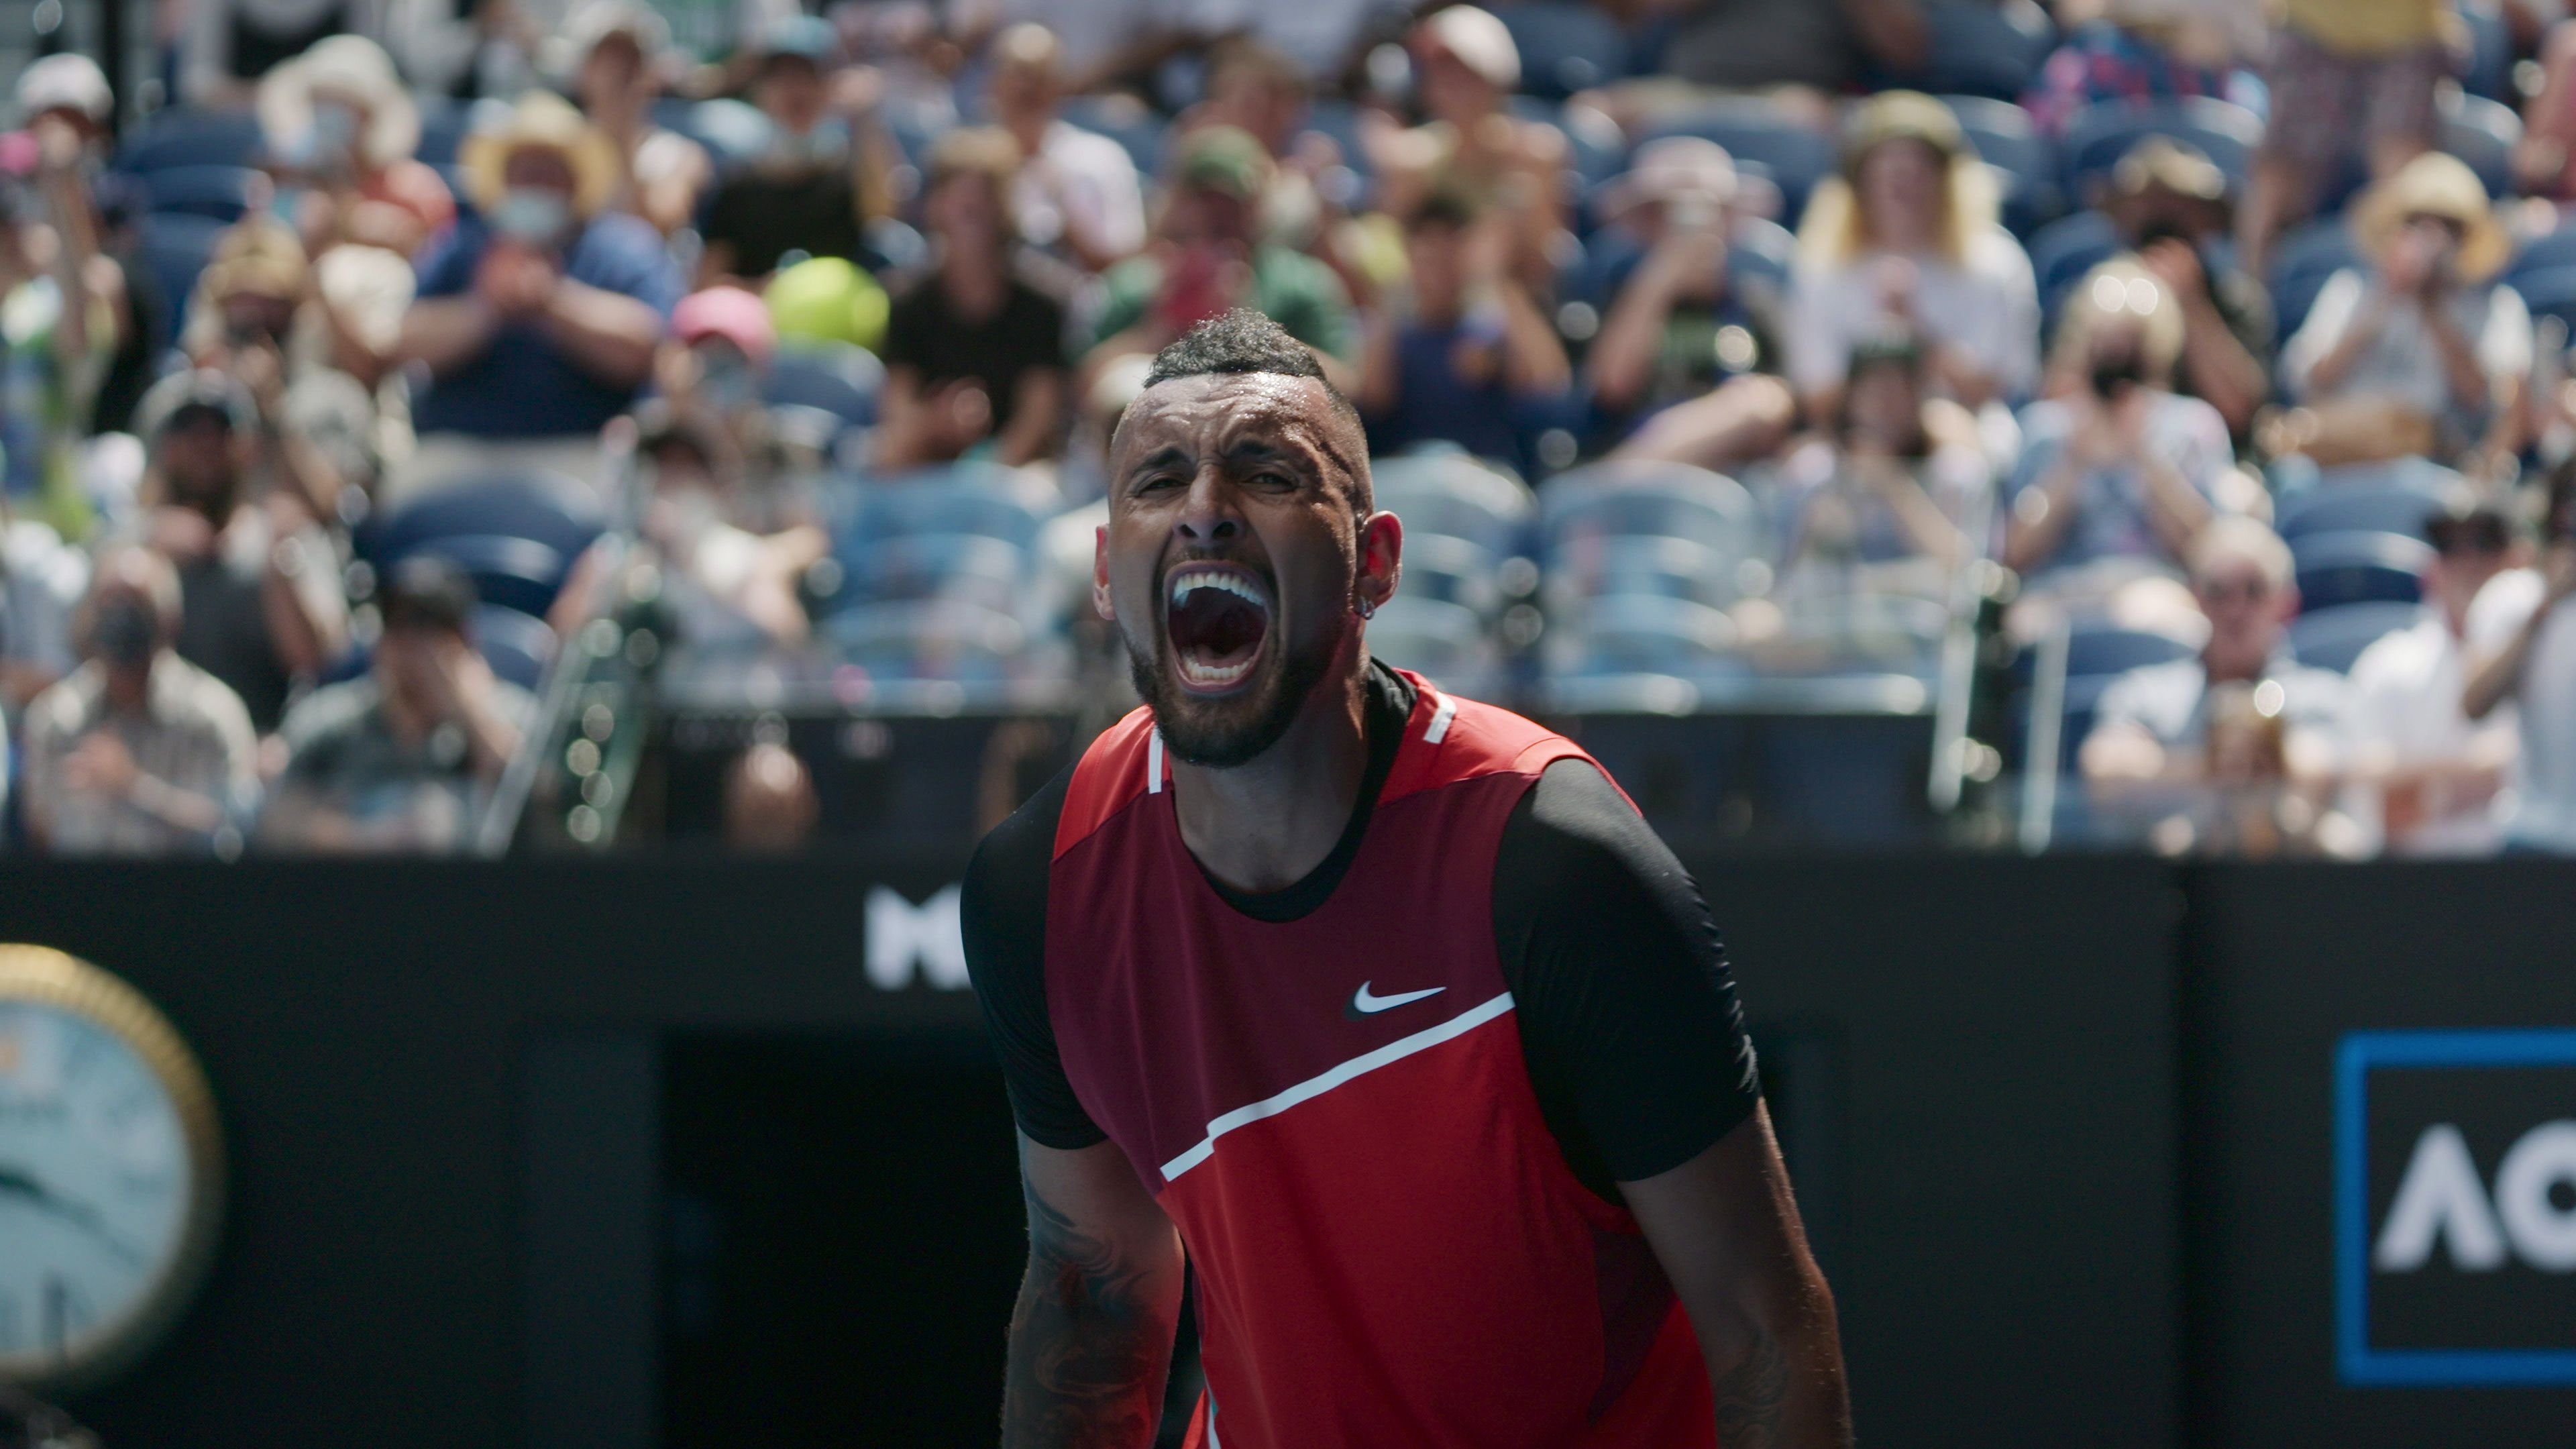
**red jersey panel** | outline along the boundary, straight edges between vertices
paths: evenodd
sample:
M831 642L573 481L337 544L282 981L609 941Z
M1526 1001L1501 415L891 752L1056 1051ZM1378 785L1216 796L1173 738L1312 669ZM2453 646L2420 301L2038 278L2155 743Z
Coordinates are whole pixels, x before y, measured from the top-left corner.
M1046 924L1046 997L1066 1080L1178 1225L1198 1274L1207 1401L1197 1435L1225 1449L1398 1445L1486 1449L1714 1445L1713 1410L1695 1339L1632 1217L1580 1185L1541 1115L1494 938L1492 878L1504 821L1549 762L1582 755L1574 744L1504 710L1446 697L1418 680L1402 743L1348 871L1320 907L1294 921L1257 921L1220 897L1181 842L1158 740L1143 710L1100 737L1075 771L1057 829Z

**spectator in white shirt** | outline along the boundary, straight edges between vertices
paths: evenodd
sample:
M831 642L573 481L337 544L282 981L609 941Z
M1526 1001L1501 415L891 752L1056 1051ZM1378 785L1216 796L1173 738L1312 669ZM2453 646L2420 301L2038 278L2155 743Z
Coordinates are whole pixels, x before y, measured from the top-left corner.
M2541 588L2538 574L2508 567L2515 551L2512 530L2501 509L2478 503L2436 513L2425 528L2437 551L2424 576L2425 613L2414 626L2383 636L2363 651L2349 673L2351 711L2348 720L2357 817L2377 816L2385 853L2404 856L2467 856L2493 854L2499 842L2493 807L2515 753L2516 733L2510 704L2474 722L2461 708L2468 665L2464 641L2473 602L2491 588L2500 602L2519 599L2526 610Z
M2471 660L2462 706L2469 719L2482 721L2510 701L2517 707L2520 747L2500 821L2506 853L2576 855L2576 610L2568 604L2576 595L2576 464L2562 464L2551 482L2544 531L2547 542L2536 589L2517 574L2502 574L2484 589L2468 611L2465 640Z
M1041 24L1023 23L1008 28L996 39L989 99L995 121L1014 136L1024 158L1012 199L1018 232L1029 244L1062 251L1086 270L1097 271L1137 251L1144 243L1146 228L1140 181L1131 158L1118 142L1067 123L1056 114L1065 93L1058 38Z
M1946 104L1912 92L1886 92L1860 105L1847 128L1841 174L1818 185L1800 228L1800 257L1787 318L1786 354L1790 379L1812 417L1832 417L1855 343L1901 330L1924 339L1939 390L1972 409L2029 395L2037 381L2040 313L2031 265L2017 242L1998 224L1995 186Z

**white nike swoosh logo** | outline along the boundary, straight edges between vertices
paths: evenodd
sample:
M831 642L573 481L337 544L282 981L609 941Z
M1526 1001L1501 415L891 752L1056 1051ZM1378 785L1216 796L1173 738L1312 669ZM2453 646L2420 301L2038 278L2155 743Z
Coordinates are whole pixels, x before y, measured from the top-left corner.
M1447 989L1445 985L1382 996L1372 994L1370 982L1364 982L1352 998L1351 1005L1355 1012L1361 1014L1373 1014L1439 994Z

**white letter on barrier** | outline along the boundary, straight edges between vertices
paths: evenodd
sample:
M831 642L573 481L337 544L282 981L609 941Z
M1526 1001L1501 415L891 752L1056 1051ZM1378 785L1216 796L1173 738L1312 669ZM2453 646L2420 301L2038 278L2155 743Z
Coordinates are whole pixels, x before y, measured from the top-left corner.
M2448 1235L2454 1265L2471 1272L2500 1268L2505 1259L2505 1243L2463 1137L2452 1124L2435 1124L2421 1135L2373 1253L2374 1266L2385 1272L2413 1271L2425 1265L2436 1237Z
M942 990L964 989L969 983L962 937L959 887L952 883L915 908L894 890L881 885L870 888L866 909L866 974L873 985L887 991L902 990L910 983L916 962L932 986Z
M2550 1201L2551 1188L2560 1181L2576 1185L2576 1121L2562 1120L2539 1125L2518 1140L2503 1159L2496 1182L2495 1210L2519 1254L2534 1267L2553 1272L2576 1271L2576 1208L2561 1210Z

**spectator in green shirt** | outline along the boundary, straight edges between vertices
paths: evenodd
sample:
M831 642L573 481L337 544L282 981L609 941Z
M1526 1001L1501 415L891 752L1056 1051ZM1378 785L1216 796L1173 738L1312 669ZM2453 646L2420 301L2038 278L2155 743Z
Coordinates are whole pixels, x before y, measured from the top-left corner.
M1169 195L1148 250L1105 272L1089 307L1090 325L1083 330L1085 388L1106 364L1122 356L1154 353L1203 321L1242 305L1261 311L1317 353L1329 378L1344 390L1356 389L1361 333L1344 285L1328 266L1310 255L1258 240L1258 210L1270 179L1271 159L1256 138L1234 126L1212 126L1191 134L1174 169Z

